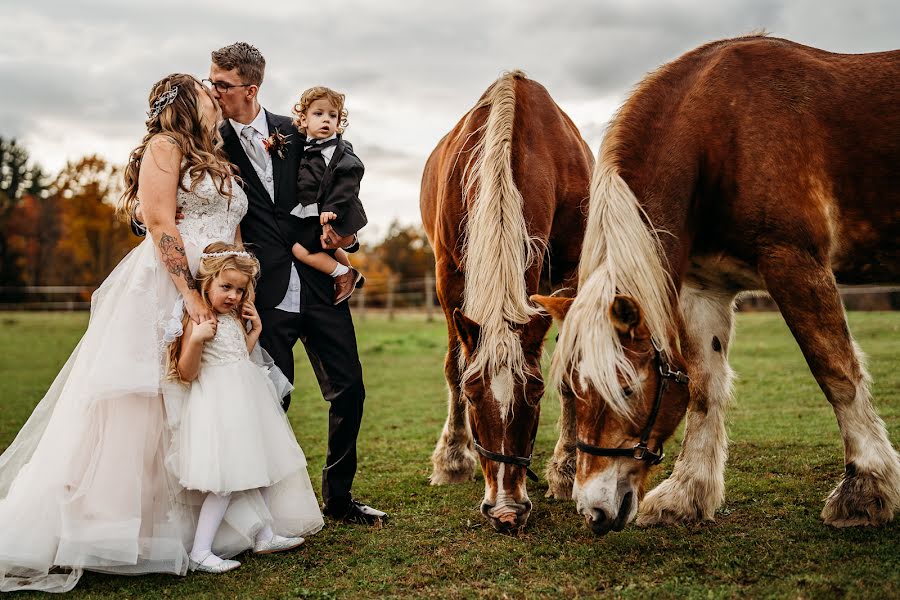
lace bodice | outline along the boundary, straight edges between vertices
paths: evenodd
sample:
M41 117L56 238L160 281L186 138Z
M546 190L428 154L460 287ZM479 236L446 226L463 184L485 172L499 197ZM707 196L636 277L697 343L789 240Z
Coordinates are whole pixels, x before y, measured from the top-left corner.
M233 315L219 315L218 316L218 324L215 337L204 344L201 359L201 365L219 365L234 362L248 358L246 339L239 322Z
M210 174L206 173L193 191L184 191L180 186L177 193L177 203L184 215L184 220L177 226L186 245L190 244L202 249L211 242L218 241L233 242L238 225L247 211L248 205L247 196L238 184L232 181L232 195L230 199L220 194ZM191 178L187 171L183 179L183 185L190 190Z

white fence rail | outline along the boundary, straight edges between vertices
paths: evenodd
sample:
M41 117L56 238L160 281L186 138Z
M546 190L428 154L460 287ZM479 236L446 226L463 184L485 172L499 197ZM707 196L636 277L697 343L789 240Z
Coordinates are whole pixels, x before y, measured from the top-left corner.
M401 280L396 277L378 278L368 278L364 287L355 292L350 301L356 316L363 319L368 310L374 309L393 317L396 312L414 309L425 314L430 321L441 310L436 302L435 284L434 277L429 275L423 278ZM96 288L83 286L0 286L0 311L24 310L31 311L65 311L88 310L90 306L90 296ZM848 309L875 310L900 310L900 286L855 286L841 288L840 292ZM743 310L771 310L776 308L767 294L743 297L740 303Z

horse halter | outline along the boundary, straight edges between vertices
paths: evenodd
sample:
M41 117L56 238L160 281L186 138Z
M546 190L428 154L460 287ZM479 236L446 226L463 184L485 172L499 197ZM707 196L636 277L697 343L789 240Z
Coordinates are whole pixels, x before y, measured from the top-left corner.
M532 461L532 455L526 458L514 455L509 455L492 452L487 450L478 443L478 441L473 439L475 449L480 455L489 460L496 462L524 467L528 478L535 482L539 481L538 476L529 468ZM532 454L533 454L537 431L531 441Z
M629 457L641 461L647 461L651 466L659 464L665 457L661 443L657 452L651 451L647 445L661 405L661 401L669 380L673 378L676 383L686 384L690 381L687 374L679 370L673 371L664 350L657 343L655 339L651 338L651 342L655 351L655 360L660 376L658 383L653 407L643 431L639 442L632 448L604 448L588 444L579 440L575 441L577 449L585 453L595 456Z

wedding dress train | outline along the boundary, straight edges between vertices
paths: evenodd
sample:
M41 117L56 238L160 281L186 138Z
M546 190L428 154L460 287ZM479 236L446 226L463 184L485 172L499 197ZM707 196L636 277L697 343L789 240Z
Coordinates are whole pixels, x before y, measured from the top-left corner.
M202 493L183 489L165 464L175 432L177 406L163 398L165 330L179 295L159 257L149 236L120 262L92 297L90 319L87 331L14 441L0 457L0 592L26 589L60 592L74 588L84 569L123 574L156 572L185 574ZM234 494L212 549L226 558L252 547L255 534L269 523L279 535L305 536L322 528L322 518L304 465L275 486L278 491L268 507L256 489ZM230 200L219 194L208 174L193 191L178 190L178 202L186 217L179 226L191 270L196 272L201 250L212 241L234 241L236 228L247 209L247 197L237 185ZM183 184L191 187L186 173Z

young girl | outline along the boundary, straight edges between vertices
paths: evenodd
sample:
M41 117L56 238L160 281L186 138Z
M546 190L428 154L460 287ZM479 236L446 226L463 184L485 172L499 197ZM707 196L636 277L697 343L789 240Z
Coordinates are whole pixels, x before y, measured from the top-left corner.
M368 221L359 198L360 181L364 173L364 165L354 153L350 144L342 139L341 135L348 123L344 104L345 96L328 88L319 86L306 90L292 110L296 116L294 123L302 135L304 151L299 166L297 184L298 204L291 214L300 219L298 238L291 251L298 260L311 267L335 278L335 305L346 300L356 287L361 287L364 281L362 275L350 265L346 252L341 249L336 250L333 258L323 251L320 239L322 227L328 224L342 237L356 234Z
M177 422L166 466L189 495L204 494L190 556L192 569L220 573L239 567L240 562L222 559L252 546L254 553L270 553L293 549L304 542L303 536L321 529L323 521L306 469L306 461L280 405L280 394L263 368L249 359L261 332L261 322L252 301L254 281L260 266L253 256L234 245L218 241L204 248L196 278L202 300L217 316L197 324L185 315L182 336L170 345L169 378L188 384L179 407L174 393L166 394L167 412ZM248 531L255 533L252 544L245 538Z

